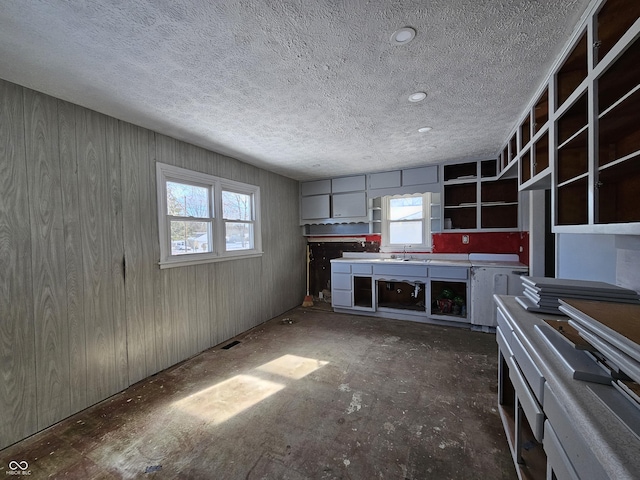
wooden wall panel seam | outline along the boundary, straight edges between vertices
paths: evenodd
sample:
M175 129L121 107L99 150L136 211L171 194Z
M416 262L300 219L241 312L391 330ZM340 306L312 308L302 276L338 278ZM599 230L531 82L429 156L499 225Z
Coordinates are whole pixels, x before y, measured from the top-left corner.
M0 376L0 411L4 412L0 419L0 449L5 447L33 433L37 428L35 344L33 306L33 284L31 275L30 208L24 132L24 88L0 80L0 269L5 277L0 288Z
M58 124L62 186L62 207L64 223L67 302L67 311L69 331L70 399L71 412L73 413L87 407L87 374L86 341L84 310L84 297L82 243L81 225L79 216L78 169L76 147L76 106L60 100L58 100Z
M58 136L57 100L29 90L24 95L25 129L25 143L29 186L32 254L32 276L34 283L34 319L36 347L35 351L36 367L36 402L38 406L38 428L42 429L70 415L70 397L68 349L68 320L66 308L66 284L66 271L64 261L64 239L62 209L61 176Z

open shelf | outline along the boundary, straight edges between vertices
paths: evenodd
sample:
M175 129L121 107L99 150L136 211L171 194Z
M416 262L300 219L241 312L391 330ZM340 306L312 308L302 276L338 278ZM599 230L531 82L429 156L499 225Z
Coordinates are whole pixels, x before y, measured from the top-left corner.
M531 162L530 151L528 150L522 154L520 158L520 163L521 169L520 173L521 183L522 184L526 183L531 177Z
M458 320L467 318L467 282L431 280L430 284L431 292L431 315L451 317Z
M534 108L533 115L534 116L533 131L534 135L538 132L542 130L547 123L549 118L549 109L548 88L544 90L544 91L536 103Z
M562 185L557 188L557 225L580 225L588 223L588 178L585 176L574 181Z
M367 277L353 276L353 284L354 306L358 307L367 308L373 308L372 293L372 277Z
M607 55L626 32L635 22L640 16L640 3L636 0L607 0L597 14L596 18L597 22L597 38L599 42L599 46L596 50L595 59L596 63Z
M521 124L520 128L521 144L521 148L524 148L529 142L531 138L531 122L530 115L527 115Z
M420 282L413 284L395 281L396 282L377 281L377 300L379 308L386 308L398 310L406 310L411 311L426 312L425 299L425 284Z
M516 178L509 178L487 183L482 183L481 188L481 228L518 228L518 183Z
M556 75L557 99L557 107L560 107L586 78L588 73L587 56L587 33L586 29Z
M480 162L481 166L481 178L495 177L497 174L497 164L496 160L486 160Z
M640 153L631 159L612 164L599 170L597 194L598 200L598 214L597 223L621 223L640 222L640 187Z
M477 166L476 162L468 162L466 163L455 164L449 165L444 165L444 173L443 177L445 182L453 180L469 180L477 178Z
M534 152L533 171L533 176L537 175L549 167L549 136L547 131L535 142Z
M451 228L460 229L473 229L477 228L477 182L467 183L451 185L445 185L444 190L445 206L445 218L451 219Z

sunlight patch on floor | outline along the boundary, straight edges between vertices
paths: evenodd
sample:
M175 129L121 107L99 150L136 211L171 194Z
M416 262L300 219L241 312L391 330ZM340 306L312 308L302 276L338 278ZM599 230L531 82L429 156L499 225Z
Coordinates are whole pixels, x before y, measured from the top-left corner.
M199 417L209 422L216 424L222 423L241 412L253 406L284 388L283 384L273 382L249 375L238 375L200 391L174 403L174 406L185 412Z
M300 379L322 367L330 362L310 358L300 357L301 356L286 354L270 362L263 364L255 369L267 373L275 374L296 380Z
M196 416L214 424L219 424L248 409L285 388L285 384L264 379L258 376L265 373L280 376L284 379L298 380L328 364L330 362L288 354L257 367L247 374L241 374L201 390L173 403L172 406L183 412Z

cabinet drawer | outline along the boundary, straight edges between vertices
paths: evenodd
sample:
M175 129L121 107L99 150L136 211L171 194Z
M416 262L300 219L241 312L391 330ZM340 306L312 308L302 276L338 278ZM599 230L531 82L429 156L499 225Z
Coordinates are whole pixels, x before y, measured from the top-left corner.
M372 272L373 268L371 264L352 264L352 270L353 274L372 274Z
M373 271L375 275L379 275L398 280L400 280L406 277L428 277L428 266L403 264L392 264L390 265L374 265Z
M342 290L352 290L351 281L351 274L335 273L332 276L332 285L333 289Z
M544 422L544 441L543 445L547 458L547 467L552 469L554 475L557 480L579 480L579 479L560 442L556 434L548 420Z
M515 390L517 398L520 403L536 440L541 443L543 436L543 432L544 414L523 376L515 360L516 356L506 359L509 366L509 376Z
M497 312L497 324L501 329L506 340L510 344L513 329L509 321L501 310L498 307Z
M332 293L332 307L352 307L352 292L349 290L334 290Z
M496 329L496 340L500 350L505 358L510 358L513 354L509 344L505 336L502 331L499 325Z
M540 404L543 404L544 386L545 381L544 377L535 364L525 349L515 332L512 332L510 345L514 356L530 387Z
M559 401L547 383L545 385L544 406L544 410L549 422L552 426L560 445L574 468L579 478L583 480L596 480L606 478L610 478L603 469L600 463L591 451L583 437L576 432L573 426L573 418L561 405Z
M351 273L351 264L347 263L337 262L336 263L332 263L331 266L332 272L341 273Z
M430 276L434 278L451 279L467 279L469 275L469 269L465 267L444 267L430 267L429 270Z

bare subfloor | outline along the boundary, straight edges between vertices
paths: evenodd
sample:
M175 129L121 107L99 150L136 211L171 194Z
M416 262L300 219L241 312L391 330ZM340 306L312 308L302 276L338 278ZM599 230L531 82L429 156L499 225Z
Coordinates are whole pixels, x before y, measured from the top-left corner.
M28 462L31 478L71 478L86 479L119 478L273 479L512 479L516 477L496 405L496 347L494 335L461 329L332 313L324 305L293 310L233 339L241 342L229 349L222 349L230 341L143 381L101 403L0 452L3 470L12 461Z

